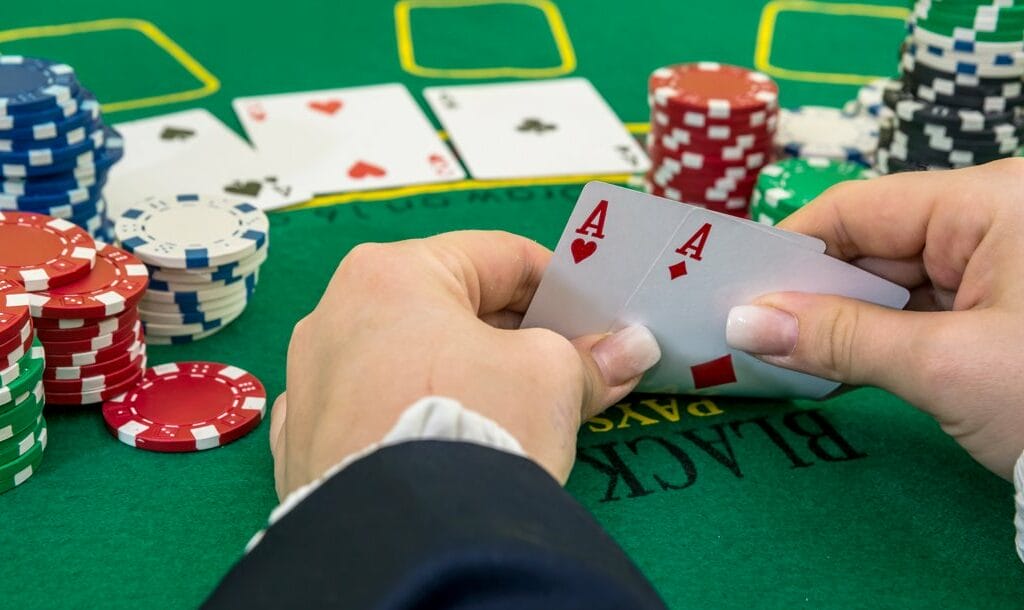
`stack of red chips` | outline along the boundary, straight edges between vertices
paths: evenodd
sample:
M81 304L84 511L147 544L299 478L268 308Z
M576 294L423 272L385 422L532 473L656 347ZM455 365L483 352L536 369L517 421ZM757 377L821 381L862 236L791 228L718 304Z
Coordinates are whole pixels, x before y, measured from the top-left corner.
M761 168L772 161L772 144L778 113L778 86L769 77L761 73L734 66L708 62L664 66L654 71L649 79L649 102L651 109L651 128L647 144L652 166L646 177L646 190L652 194L705 207L712 210L738 216L746 216L757 175Z

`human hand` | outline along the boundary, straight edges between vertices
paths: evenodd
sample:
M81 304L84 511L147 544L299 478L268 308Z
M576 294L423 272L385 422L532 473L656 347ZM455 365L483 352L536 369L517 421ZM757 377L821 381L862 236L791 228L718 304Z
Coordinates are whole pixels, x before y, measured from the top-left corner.
M764 294L752 305L731 310L726 335L731 346L754 354L769 363L850 384L882 386L929 413L981 464L1008 479L1024 445L1024 238L1024 159L1009 159L961 170L898 174L865 181L846 182L832 188L781 224L782 228L818 237L827 242L829 253L913 290L908 311L897 311L854 300L831 296L795 293Z
M270 436L279 497L313 480L346 457L380 440L393 426L401 413L418 399L431 395L450 397L501 425L519 441L527 455L564 483L574 461L577 430L581 422L624 397L661 355L653 336L643 327L628 328L615 334L586 336L571 342L546 329L517 329L552 253L529 239L506 233L466 231L389 244L362 244L344 258L317 307L295 327L288 353L287 390L273 405Z

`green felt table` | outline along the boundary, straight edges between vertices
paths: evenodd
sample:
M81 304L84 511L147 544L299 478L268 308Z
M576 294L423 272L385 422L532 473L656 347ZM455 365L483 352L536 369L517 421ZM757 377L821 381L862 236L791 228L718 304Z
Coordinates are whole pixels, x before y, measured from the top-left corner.
M1012 486L973 463L929 418L882 390L859 389L822 402L777 402L636 395L588 424L579 436L579 460L568 487L628 552L672 607L1019 607L1024 588L1013 547ZM868 76L891 74L901 35L901 7L803 2L591 0L472 2L383 1L252 3L88 1L60 2L7 2L0 17L0 52L49 56L71 62L103 102L112 123L203 105L237 130L229 101L237 96L399 81L415 93L430 85L566 75L589 77L633 131L642 135L646 122L645 78L654 67L675 62L709 59L766 69L780 81L783 104L842 104ZM191 454L158 454L134 449L112 439L96 409L46 409L51 442L41 469L27 484L0 497L0 606L7 607L189 608L197 605L238 557L275 505L266 425L228 447ZM399 240L465 228L509 230L553 246L581 187L579 180L496 183L469 181L439 187L326 198L304 209L272 213L272 251L251 306L237 322L211 339L187 346L151 348L151 362L197 359L230 362L258 375L272 397L284 390L285 351L293 323L313 308L338 261L359 242Z

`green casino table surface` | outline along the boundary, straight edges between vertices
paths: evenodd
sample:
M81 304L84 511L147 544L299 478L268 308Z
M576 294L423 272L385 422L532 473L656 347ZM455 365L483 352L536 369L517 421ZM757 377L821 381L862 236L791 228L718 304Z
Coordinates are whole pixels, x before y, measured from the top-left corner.
M588 423L580 434L578 464L567 486L629 553L672 607L1011 607L1024 599L1021 565L1014 552L1012 486L976 465L928 418L897 398L876 389L858 389L821 402L781 402L636 395ZM653 68L669 63L707 59L763 68L778 78L784 104L842 104L868 76L892 73L901 36L902 6L725 0L697 4L662 0L407 1L236 3L91 1L85 2L8 2L0 18L0 53L53 57L72 63L105 105L111 123L202 105L238 130L229 102L237 96L398 81L418 95L423 86L568 75L590 78L632 130L642 135L646 121L645 79ZM0 606L19 609L56 607L185 608L196 606L238 557L275 505L266 422L254 433L227 447L191 454L162 454L136 450L112 439L95 408L48 408L50 443L41 470L25 485L0 497ZM292 324L313 308L339 260L359 242L400 240L465 228L508 230L554 246L583 180L485 183L472 180L447 186L330 198L271 215L271 255L252 303L241 319L216 336L189 346L151 348L151 363L197 359L228 362L257 374L273 398L284 389L286 348Z

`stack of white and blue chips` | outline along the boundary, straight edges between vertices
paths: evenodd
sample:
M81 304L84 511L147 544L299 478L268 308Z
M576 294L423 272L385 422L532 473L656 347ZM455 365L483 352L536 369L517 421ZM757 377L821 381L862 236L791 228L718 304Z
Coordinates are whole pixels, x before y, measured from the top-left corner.
M119 134L103 123L98 101L79 81L70 65L36 58L0 54L0 210L33 212L70 220L100 240L111 240L113 227L107 216L106 204L102 192L109 170L123 155L123 142Z
M881 172L967 167L1014 155L1019 148L1022 130L1021 111L1024 106L1024 1L1009 0L987 3L974 0L917 0L908 21L908 35L902 47L901 80L883 88L884 109L881 115L881 138L877 161Z

